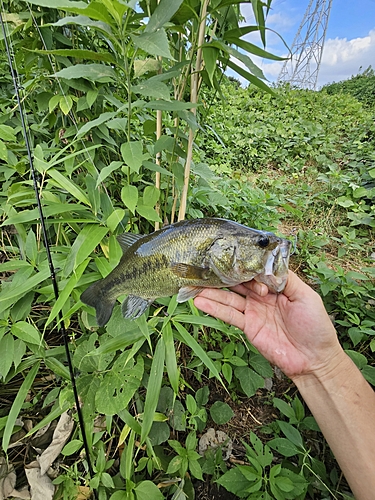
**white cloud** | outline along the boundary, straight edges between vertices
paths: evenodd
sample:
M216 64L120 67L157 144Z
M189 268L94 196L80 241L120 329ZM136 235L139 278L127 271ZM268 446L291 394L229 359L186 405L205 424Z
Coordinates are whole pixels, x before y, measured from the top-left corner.
M318 88L328 83L347 79L371 65L375 68L375 29L372 29L366 36L355 38L327 38L325 42L318 79ZM267 26L277 32L267 31L267 51L288 58L288 50L276 33L280 33L291 44L298 27L298 23L301 17L301 9L294 4L293 8L286 0L274 0L267 21ZM251 59L262 69L270 82L276 82L284 63L265 59L250 55ZM254 19L251 3L243 3L240 10L246 19L246 25L254 24ZM259 32L247 34L244 39L262 47Z
M375 56L375 30L371 30L367 36L349 40L346 38L327 39L324 46L318 80L318 87L327 83L347 79L354 75L358 74L360 68L365 69L370 65L374 66ZM265 59L255 62L262 68L267 78L274 82L277 78L283 65L283 62L269 62Z

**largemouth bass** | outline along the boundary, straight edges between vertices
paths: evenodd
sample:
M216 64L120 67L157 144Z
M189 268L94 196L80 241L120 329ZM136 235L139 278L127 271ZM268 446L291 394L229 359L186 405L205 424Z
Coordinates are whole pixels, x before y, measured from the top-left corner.
M178 293L177 302L183 302L194 297L205 287L219 288L232 286L254 279L264 283L275 293L282 291L286 283L291 242L272 233L253 229L232 221L216 218L203 218L183 221L167 226L151 234L144 236L126 233L117 237L123 251L123 255L118 265L107 277L91 285L81 296L82 301L96 309L96 318L99 326L105 325L110 318L117 296L128 294L122 305L123 317L135 319L140 316L156 298L170 296Z

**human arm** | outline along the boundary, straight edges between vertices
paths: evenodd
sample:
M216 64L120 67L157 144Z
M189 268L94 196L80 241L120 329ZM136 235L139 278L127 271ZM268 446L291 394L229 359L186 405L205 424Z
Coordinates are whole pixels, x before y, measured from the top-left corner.
M233 292L216 289L205 289L195 300L195 305L205 312L221 319L243 330L251 343L272 363L276 365L294 381L317 421L331 448L357 500L368 500L374 498L375 482L375 394L360 372L340 346L335 330L318 295L293 273L289 272L288 282L283 293L278 295L269 293L266 286L253 281L233 288Z

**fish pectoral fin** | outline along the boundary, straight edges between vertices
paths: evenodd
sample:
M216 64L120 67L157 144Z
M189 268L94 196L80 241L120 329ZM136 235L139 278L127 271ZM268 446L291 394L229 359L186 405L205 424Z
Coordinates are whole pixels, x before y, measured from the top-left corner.
M171 263L171 269L174 274L179 277L182 278L194 280L207 280L209 277L210 269L183 263Z
M188 300L197 296L204 288L205 287L201 287L187 286L180 289L177 296L177 302L180 303L184 302Z
M123 252L125 252L130 246L143 237L143 235L136 234L130 233L124 233L118 236L117 235L117 240L119 243L121 247Z
M141 316L146 310L153 301L153 299L146 299L133 295L128 295L128 297L123 301L122 306L122 313L124 318L131 319L135 319Z

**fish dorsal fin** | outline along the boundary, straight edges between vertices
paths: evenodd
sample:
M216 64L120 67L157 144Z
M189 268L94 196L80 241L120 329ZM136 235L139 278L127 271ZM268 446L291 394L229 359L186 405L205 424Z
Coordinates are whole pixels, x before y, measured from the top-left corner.
M209 268L205 268L193 265L182 263L171 263L171 269L174 274L179 277L182 278L194 280L208 280L210 272Z
M180 303L184 302L188 300L197 296L204 288L202 287L197 286L197 287L192 286L188 286L180 289L177 296L177 302Z
M124 233L122 234L117 236L117 240L119 243L124 253L132 244L133 244L137 241L143 237L143 235L136 234L130 233Z

